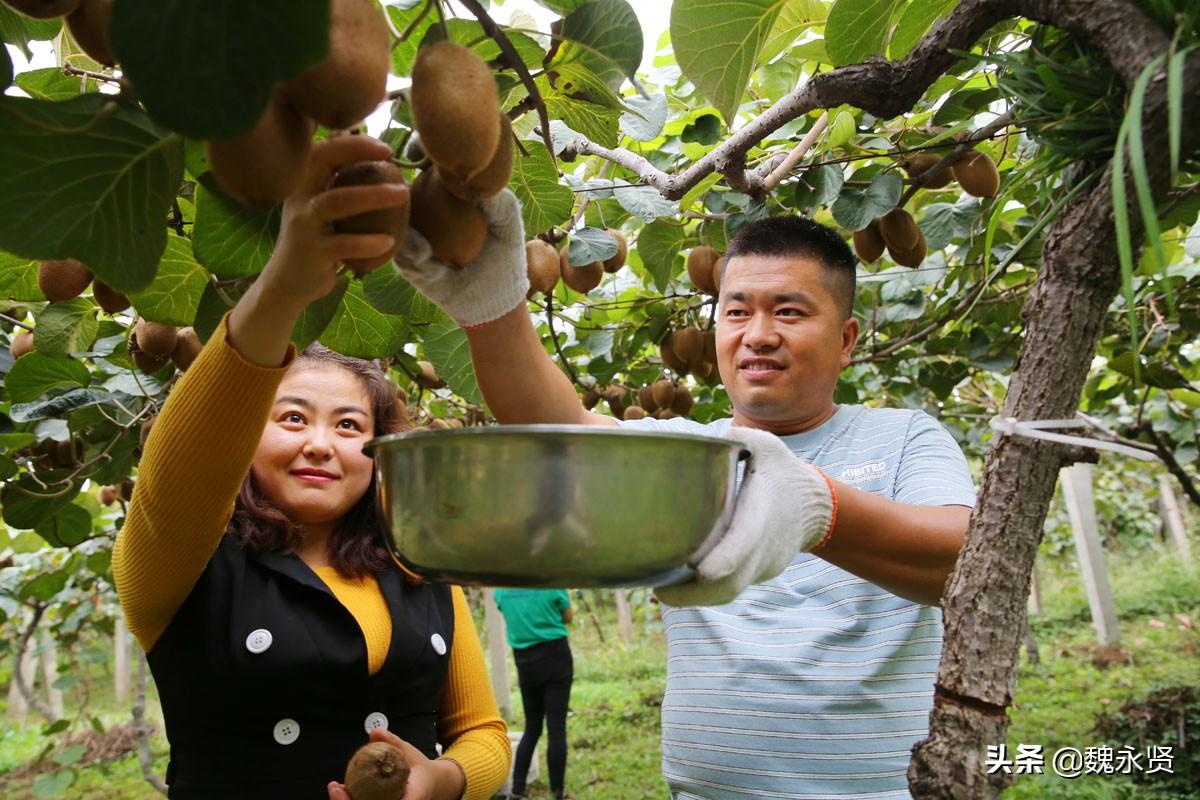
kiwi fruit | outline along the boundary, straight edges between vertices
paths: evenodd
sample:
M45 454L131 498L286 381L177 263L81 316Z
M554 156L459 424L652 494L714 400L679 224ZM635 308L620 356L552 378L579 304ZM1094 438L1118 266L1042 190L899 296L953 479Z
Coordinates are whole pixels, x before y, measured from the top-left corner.
M116 502L121 496L121 489L119 485L104 485L99 489L98 496L98 500L102 505L109 506Z
M715 368L717 364L716 337L716 333L714 329L710 329L703 332L703 361L711 365Z
M79 5L81 0L4 0L5 3L26 16L38 19L49 19L63 16L72 13Z
M690 392L685 385L676 385L673 400L670 409L681 416L686 416L690 411L694 404L694 400Z
M132 500L135 484L134 480L131 479L127 479L120 484L120 494L121 498L128 502Z
M440 389L445 387L446 383L440 378L431 362L427 361L418 361L418 366L420 371L415 380L418 385L427 389Z
M440 41L421 47L411 72L410 106L413 122L429 158L440 168L464 179L470 179L485 169L492 160L500 140L499 104L497 87L490 68L479 56L464 46L448 41Z
M14 335L11 339L9 349L14 360L18 359L27 354L35 350L34 337L32 332L23 330Z
M690 367L701 361L704 353L704 338L702 332L696 327L685 327L675 331L672 340L672 345L675 353L679 359L687 363Z
M714 269L717 260L721 257L719 252L709 245L698 245L689 253L686 264L689 277L696 288L710 295L715 295L717 291Z
M598 286L603 278L604 272L603 262L598 261L576 266L570 265L569 244L564 244L559 252L560 268L560 273L564 282L574 291L585 294Z
M916 243L911 249L903 250L888 245L888 252L893 261L902 266L914 268L920 265L927 255L927 244L923 235L918 231L918 239Z
M63 260L48 260L39 262L37 281L39 288L46 299L55 302L66 301L79 296L92 280L93 276L85 265L73 258Z
M178 336L178 332L174 325L152 322L141 318L133 330L137 349L151 358L169 359L175 348Z
M531 298L538 293L552 293L560 277L559 256L553 246L541 239L533 239L525 243L525 250L527 262L527 271L530 287L527 296Z
M608 259L602 262L603 268L606 273L616 273L626 262L628 250L628 245L625 237L620 231L610 228L605 231L617 243L618 249L616 254Z
M970 151L955 161L951 168L954 176L964 191L973 196L983 198L994 197L998 192L1000 180L996 164L989 156L978 151Z
M236 138L212 140L207 143L208 160L214 177L223 190L241 203L256 206L271 206L282 201L296 189L303 175L305 163L316 124L297 110L278 89L272 96L261 117L250 131Z
M93 298L106 313L116 314L129 308L131 304L129 298L123 294L113 289L98 279L92 285Z
M170 361L170 356L161 357L153 356L139 350L131 350L131 357L138 369L147 374L153 374L163 369Z
M456 197L448 192L441 179L438 167L419 173L412 186L411 213L411 224L429 242L434 258L452 267L461 268L474 259L483 247L487 233L487 219L479 208Z
M680 415L670 409L660 409L655 415L656 418L662 420L671 419L679 417Z
M603 391L603 396L609 407L614 417L618 419L623 419L626 406L625 400L628 394L626 387L616 384L611 384Z
M941 161L941 157L931 153L921 153L914 156L905 163L906 169L911 179L915 179L923 175L935 165ZM926 179L922 184L924 188L933 189L939 189L944 188L952 182L954 176L951 169L943 168L936 176Z
M622 418L625 420L633 420L642 419L647 416L646 410L640 406L636 405L633 405L626 407Z
M853 232L853 243L855 252L863 262L869 263L876 261L882 254L885 248L885 243L881 233L878 220L872 220L866 227Z
M680 358L676 353L674 345L674 332L667 335L660 344L660 355L664 364L678 374L685 375L690 371L688 362Z
M343 783L352 800L396 800L404 794L410 770L410 766L401 750L390 743L377 741L368 743L357 750L350 759L347 765Z
M879 227L881 236L889 250L909 250L916 246L921 233L910 213L901 208L895 208L879 219Z
M157 417L156 415L149 417L143 422L139 431L139 447L144 449L151 433Z
M595 408L601 398L600 394L595 389L589 388L584 391L581 398L581 402L584 408L589 411Z
M660 409L670 407L673 402L676 384L670 380L664 379L660 379L651 386L651 391L655 408Z
M448 191L460 199L472 203L479 202L494 196L507 186L511 177L513 164L513 151L511 122L505 113L498 111L500 120L500 136L495 152L486 166L478 173L468 178L444 169L439 170Z
M410 212L410 198L400 205L365 212L333 222L337 233L364 234L388 234L394 238L394 245L386 252L371 258L350 259L345 262L357 275L361 276L391 261L401 245L409 224ZM339 187L393 183L404 184L401 169L391 161L364 161L350 164L338 170L331 183L331 187Z
M301 73L285 85L286 96L300 112L328 128L336 130L349 128L369 115L387 96L387 80L391 66L391 36L380 6L373 0L333 0L330 4L329 53L319 64Z
M648 412L652 412L658 408L654 398L653 389L653 385L644 385L638 392L638 405L644 410Z
M189 326L179 329L176 339L176 343L170 355L170 359L179 370L186 371L198 356L202 348L202 344L194 328Z
M72 37L82 50L90 57L101 64L111 67L116 65L117 59L111 47L110 33L113 0L82 0L76 9L66 17L66 23Z
M726 260L725 256L721 256L713 263L712 279L714 290L713 295L716 296L719 292L722 279L726 264Z

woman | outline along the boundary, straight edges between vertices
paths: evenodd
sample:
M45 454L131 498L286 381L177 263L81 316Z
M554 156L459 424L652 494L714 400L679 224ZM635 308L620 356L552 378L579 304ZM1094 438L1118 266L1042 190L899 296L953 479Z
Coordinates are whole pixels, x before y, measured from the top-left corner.
M167 775L171 798L346 798L339 781L353 752L369 739L389 741L402 749L413 767L403 800L490 797L506 777L510 746L489 685L476 632L461 589L418 582L399 570L386 549L375 499L372 459L361 451L368 439L402 426L402 410L384 374L372 365L315 347L296 358L288 337L305 307L332 290L340 262L385 253L394 242L387 234L336 235L332 221L366 211L408 203L407 188L391 184L325 189L339 167L358 161L391 158L389 147L365 136L340 136L315 144L300 189L286 201L276 249L259 278L221 324L167 401L146 444L134 500L114 551L113 573L129 627L145 650L159 690L171 752Z
M548 736L547 759L551 790L557 800L567 797L564 786L567 754L566 720L573 677L573 660L568 641L567 625L574 619L568 593L564 590L508 589L495 591L495 602L505 618L507 639L513 649L525 716L525 728L518 746L513 768L512 798L524 797L527 775L535 748L540 737L544 719Z

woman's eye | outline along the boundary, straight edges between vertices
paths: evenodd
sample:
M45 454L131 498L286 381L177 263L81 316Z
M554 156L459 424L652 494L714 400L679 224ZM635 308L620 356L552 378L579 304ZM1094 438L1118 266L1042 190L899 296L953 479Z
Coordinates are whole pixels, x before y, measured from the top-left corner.
M284 423L285 422L297 424L303 423L303 418L298 412L288 412L283 418Z
M357 421L350 419L343 419L338 424L339 427L344 429L357 431L361 430L361 426Z

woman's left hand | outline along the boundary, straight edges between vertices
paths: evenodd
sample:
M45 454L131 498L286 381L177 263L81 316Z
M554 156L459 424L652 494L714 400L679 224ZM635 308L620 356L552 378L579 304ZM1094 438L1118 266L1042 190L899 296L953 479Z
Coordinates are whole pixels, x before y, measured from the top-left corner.
M370 742L384 742L399 748L411 767L404 794L395 800L443 800L460 798L465 788L465 777L456 762L441 759L435 760L428 759L422 752L394 734L382 729L375 729L370 732ZM327 786L329 800L353 800L340 782L332 781Z

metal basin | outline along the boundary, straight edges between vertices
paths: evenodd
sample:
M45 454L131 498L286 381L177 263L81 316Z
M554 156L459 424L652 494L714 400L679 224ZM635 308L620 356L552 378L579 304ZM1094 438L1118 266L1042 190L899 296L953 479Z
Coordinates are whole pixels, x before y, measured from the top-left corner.
M500 586L571 587L663 586L689 579L693 567L724 533L735 502L737 464L744 450L738 443L716 437L635 431L590 426L516 425L458 430L421 431L381 437L366 445L375 458L380 499L391 532L394 553L408 568L427 578L457 583Z

